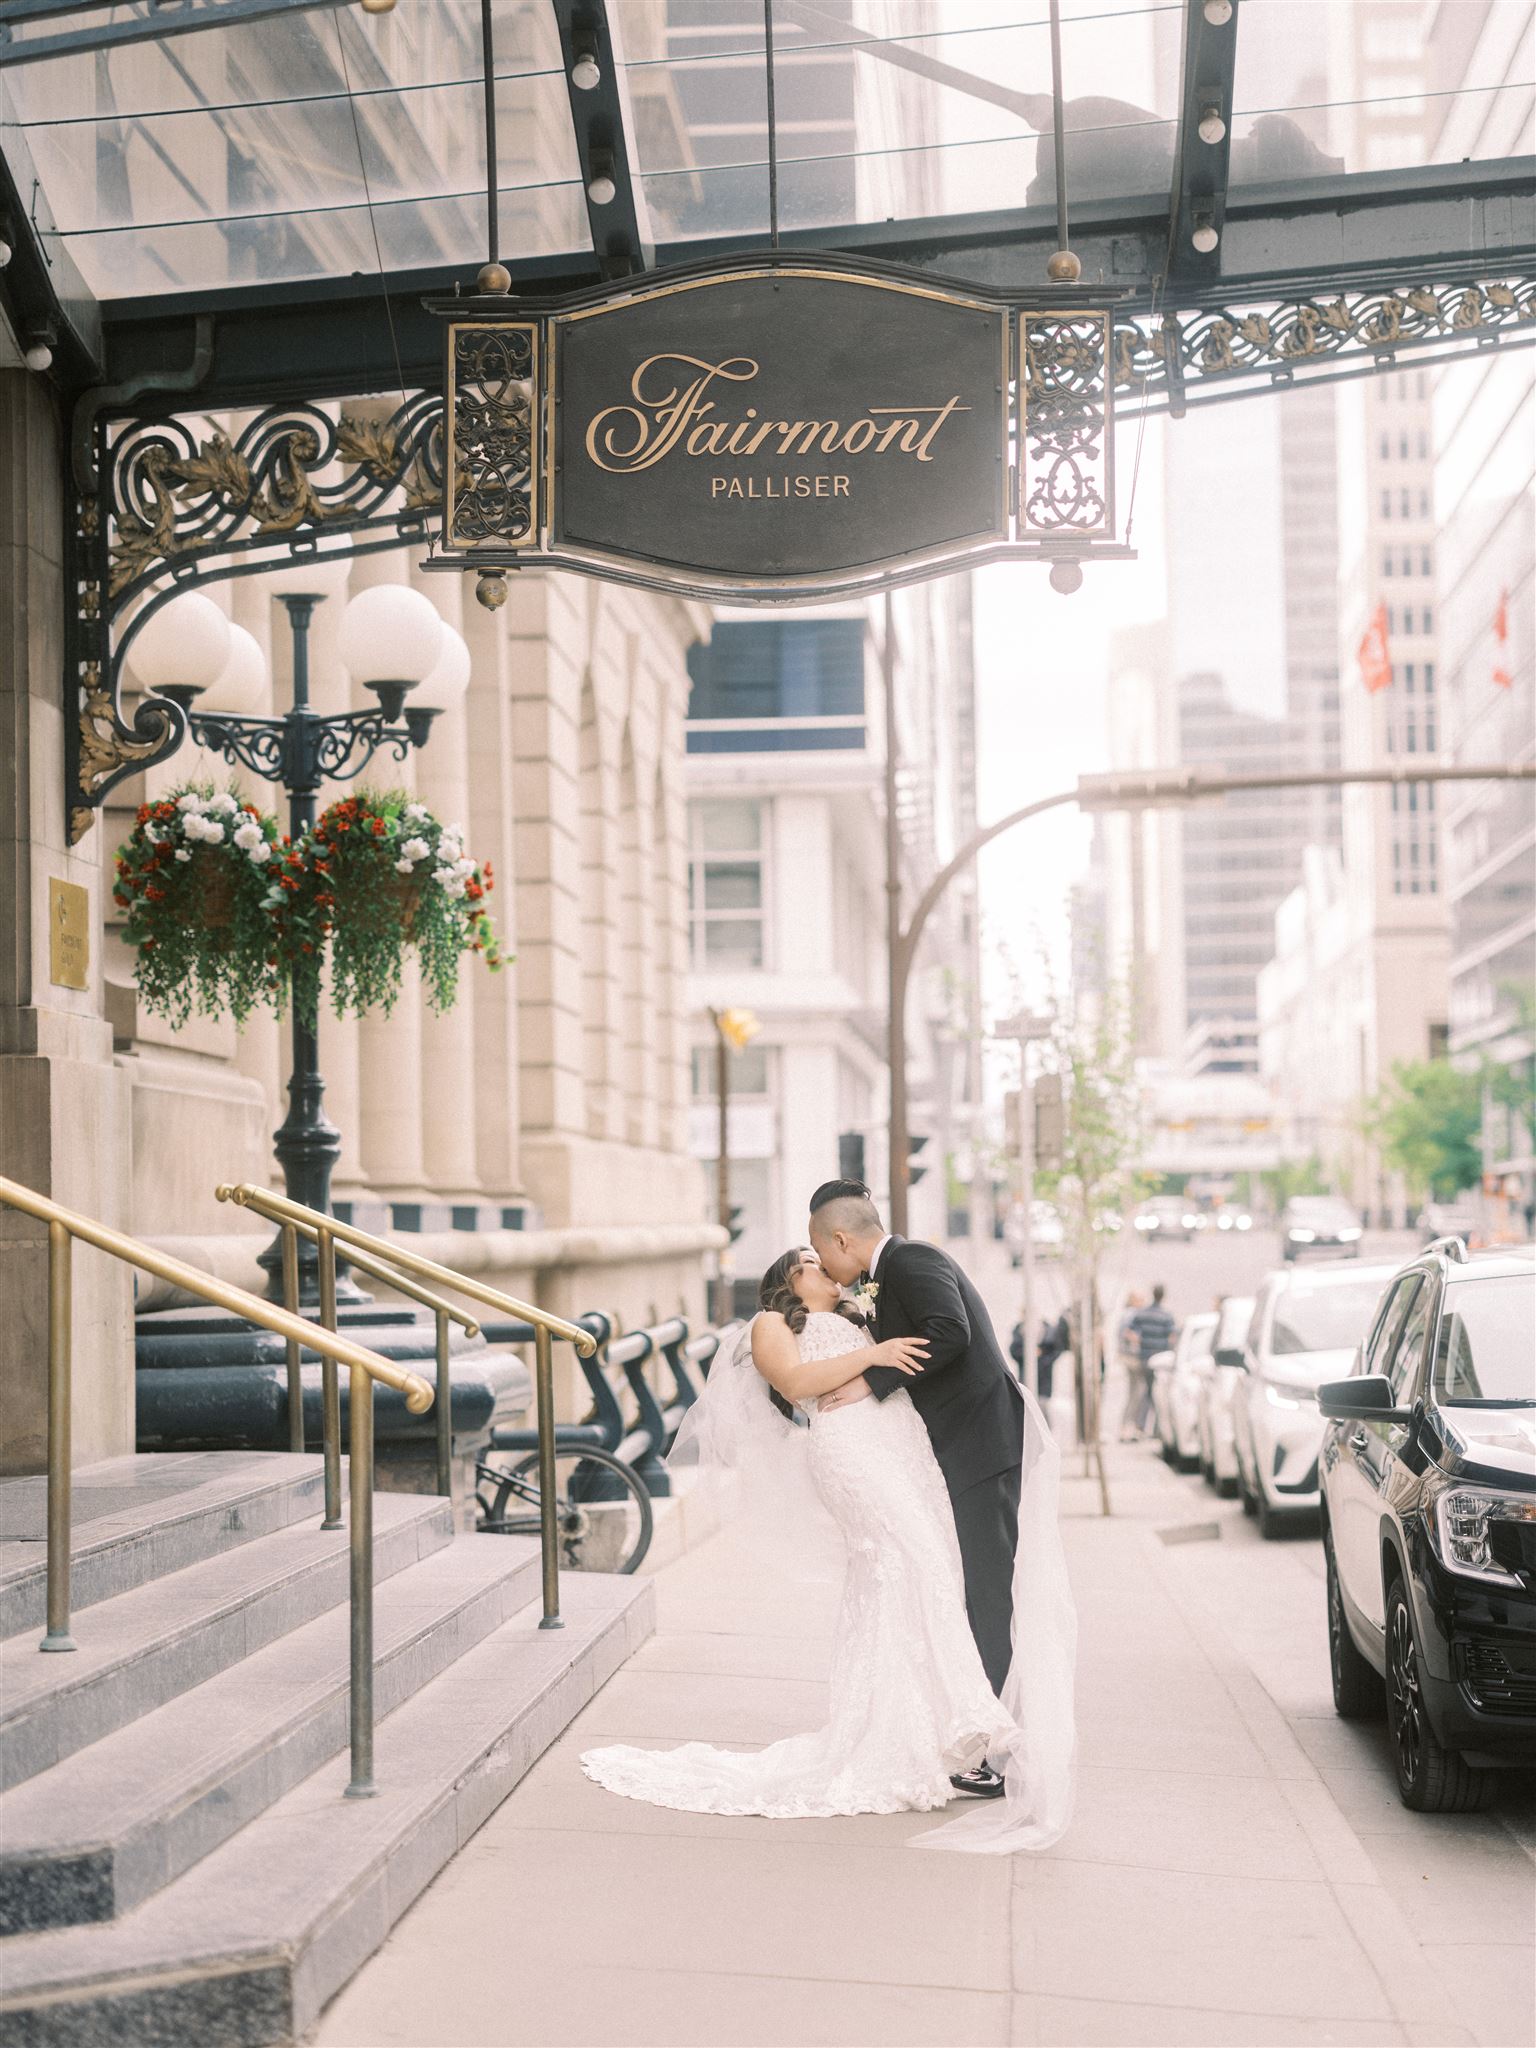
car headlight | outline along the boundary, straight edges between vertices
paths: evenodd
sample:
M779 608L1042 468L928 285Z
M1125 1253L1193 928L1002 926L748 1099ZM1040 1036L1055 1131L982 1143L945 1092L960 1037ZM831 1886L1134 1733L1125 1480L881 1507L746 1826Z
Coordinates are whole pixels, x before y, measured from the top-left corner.
M1536 1497L1506 1494L1460 1485L1441 1492L1435 1503L1434 1521L1435 1545L1443 1563L1453 1572L1503 1585L1520 1585L1519 1575L1496 1560L1492 1546L1499 1523L1536 1523Z
M1252 1218L1246 1215L1242 1215L1237 1219L1236 1226L1239 1231L1244 1231L1249 1230L1252 1226Z
M1340 1242L1352 1242L1360 1239L1363 1234L1362 1229L1358 1227L1346 1227L1339 1230L1337 1235Z
M1287 1234L1289 1239L1296 1242L1315 1242L1316 1234L1313 1230L1305 1228L1291 1228Z

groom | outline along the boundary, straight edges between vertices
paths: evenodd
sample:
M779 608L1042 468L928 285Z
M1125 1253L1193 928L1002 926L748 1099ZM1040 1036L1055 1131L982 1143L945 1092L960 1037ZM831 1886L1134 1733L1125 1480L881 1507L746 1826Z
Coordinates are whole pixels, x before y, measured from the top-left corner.
M828 1275L846 1287L867 1279L875 1292L874 1335L877 1342L896 1336L921 1336L929 1346L922 1375L910 1378L893 1368L878 1367L821 1401L827 1409L867 1391L882 1401L899 1388L906 1390L925 1425L951 1497L963 1565L968 1619L993 1691L1001 1693L1012 1656L1012 1589L1023 1454L1024 1408L1022 1392L1004 1360L982 1299L966 1274L939 1248L886 1233L867 1187L855 1180L832 1180L817 1189L810 1203L810 1241ZM1002 1778L985 1766L952 1779L957 1789L985 1798L1002 1794Z

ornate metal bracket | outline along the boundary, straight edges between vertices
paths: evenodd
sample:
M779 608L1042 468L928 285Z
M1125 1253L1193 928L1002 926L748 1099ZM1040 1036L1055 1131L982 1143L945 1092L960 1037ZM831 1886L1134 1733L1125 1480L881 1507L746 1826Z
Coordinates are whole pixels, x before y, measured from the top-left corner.
M188 716L165 698L146 699L128 717L121 698L123 657L143 623L179 592L207 581L270 570L305 556L351 556L423 541L442 502L442 406L437 394L419 393L382 418L301 403L274 407L227 427L196 416L100 419L94 426L95 489L78 496L70 567L75 599L68 622L68 663L78 696L78 714L68 727L71 841L84 836L105 796L117 783L171 755L188 735Z
M192 712L188 720L190 736L198 744L270 781L280 783L292 793L314 793L325 780L347 781L363 773L380 749L388 749L403 762L414 748L425 745L437 711L423 708L406 711L403 722L396 725L381 709L327 716L293 714L281 720Z
M1493 345L1507 336L1536 341L1536 278L1461 284L1414 284L1323 298L1274 301L1246 311L1219 309L1181 317L1172 311L1156 319L1118 318L1114 338L1114 380L1118 389L1143 410L1170 410L1178 417L1187 402L1199 403L1201 387L1261 377L1271 385L1296 382L1299 372L1337 376L1356 366L1384 367L1399 355L1440 343Z

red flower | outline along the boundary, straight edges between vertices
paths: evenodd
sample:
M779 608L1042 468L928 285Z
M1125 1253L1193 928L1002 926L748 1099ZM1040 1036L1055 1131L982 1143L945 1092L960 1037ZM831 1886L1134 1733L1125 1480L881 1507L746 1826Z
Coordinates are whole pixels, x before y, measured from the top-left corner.
M146 892L149 900L157 902L164 900L166 892L161 888L150 886Z
M136 814L136 824L141 825L147 822L150 816L150 810L148 804L141 804L138 808Z
M382 836L386 828L383 820L376 818L373 822L372 829L374 836Z

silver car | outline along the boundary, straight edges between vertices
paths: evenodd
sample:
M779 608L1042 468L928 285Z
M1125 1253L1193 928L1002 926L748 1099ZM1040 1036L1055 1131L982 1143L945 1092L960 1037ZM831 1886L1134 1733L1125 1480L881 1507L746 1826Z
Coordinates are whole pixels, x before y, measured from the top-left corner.
M1151 1361L1156 1429L1165 1460L1179 1470L1193 1470L1199 1462L1198 1406L1200 1380L1212 1369L1211 1350L1218 1317L1214 1311L1185 1317L1173 1349L1156 1355Z
M1238 1487L1246 1511L1256 1515L1264 1538L1280 1534L1287 1521L1319 1506L1318 1457L1326 1424L1316 1405L1317 1386L1349 1375L1357 1350L1368 1334L1380 1295L1397 1270L1391 1263L1346 1268L1290 1269L1270 1276L1260 1289L1244 1349L1247 1368L1233 1395L1232 1408Z
M1234 1396L1245 1375L1246 1363L1243 1349L1255 1304L1254 1297L1230 1296L1221 1302L1212 1348L1212 1369L1200 1380L1198 1388L1198 1424L1200 1468L1206 1480L1220 1495L1230 1496L1238 1490L1232 1407Z

